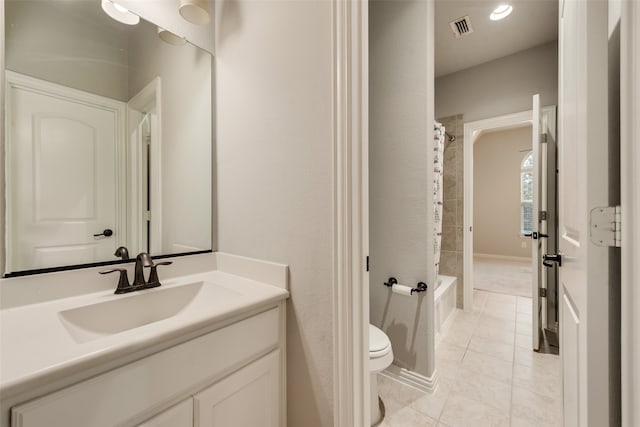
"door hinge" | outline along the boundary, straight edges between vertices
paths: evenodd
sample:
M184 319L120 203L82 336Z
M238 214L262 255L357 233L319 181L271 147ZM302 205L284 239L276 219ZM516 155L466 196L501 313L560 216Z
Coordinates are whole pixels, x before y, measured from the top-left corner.
M539 288L539 297L547 297L547 289L545 288Z
M539 220L547 220L547 211L539 211Z
M151 221L151 212L148 210L144 212L143 216L145 221Z
M540 138L540 142L543 143L547 143L548 141L548 134L546 133L542 133Z
M590 238L591 242L598 246L617 247L621 247L621 211L619 205L614 207L598 207L591 210L590 215Z

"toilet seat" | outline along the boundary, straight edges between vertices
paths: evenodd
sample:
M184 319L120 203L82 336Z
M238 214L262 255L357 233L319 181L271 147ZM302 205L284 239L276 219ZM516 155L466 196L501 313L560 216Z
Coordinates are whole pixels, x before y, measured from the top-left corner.
M391 365L393 361L393 354L390 340L386 334L381 330L373 325L369 324L369 356L370 388L369 393L371 416L371 425L376 425L380 420L382 416L379 405L379 400L377 378L377 374L381 372Z
M370 324L369 327L369 353L370 363L369 370L372 372L379 372L387 368L393 362L393 355L390 341L387 335L378 328Z

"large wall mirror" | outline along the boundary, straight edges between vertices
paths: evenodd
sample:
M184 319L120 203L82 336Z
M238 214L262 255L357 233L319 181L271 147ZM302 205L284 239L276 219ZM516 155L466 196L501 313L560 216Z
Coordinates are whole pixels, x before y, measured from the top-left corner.
M117 248L124 245L132 257L143 250L153 256L207 251L212 249L212 55L142 19L135 26L117 22L103 11L100 0L53 1L5 0L5 16L6 120L5 151L6 205L5 276L72 266L118 261Z

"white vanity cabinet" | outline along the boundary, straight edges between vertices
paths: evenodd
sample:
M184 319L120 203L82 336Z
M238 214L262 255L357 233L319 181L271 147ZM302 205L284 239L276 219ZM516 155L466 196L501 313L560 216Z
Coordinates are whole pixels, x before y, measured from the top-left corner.
M189 398L184 401L172 407L137 426L138 427L191 427L194 425L193 408L193 398Z
M236 372L223 380L211 386L194 396L194 405L195 427L231 426L236 427L278 427L280 423L280 418L277 392L279 379L279 351L276 350Z
M209 331L186 341L122 366L11 408L11 427L94 427L127 426L156 427L219 426L248 427L279 427L285 425L284 301L267 309L223 327Z

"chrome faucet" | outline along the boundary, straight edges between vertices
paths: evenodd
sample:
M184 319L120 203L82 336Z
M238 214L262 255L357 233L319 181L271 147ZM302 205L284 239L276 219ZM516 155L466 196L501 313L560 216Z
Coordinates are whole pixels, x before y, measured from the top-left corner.
M169 265L173 263L169 261L154 263L150 255L142 251L136 258L136 262L134 272L134 279L133 283L129 284L127 270L123 268L116 268L98 272L101 274L107 274L115 272L119 272L120 276L118 284L114 293L118 294L131 292L160 286L160 284L157 273L157 267L161 265ZM150 268L149 279L145 281L144 272L144 268Z

